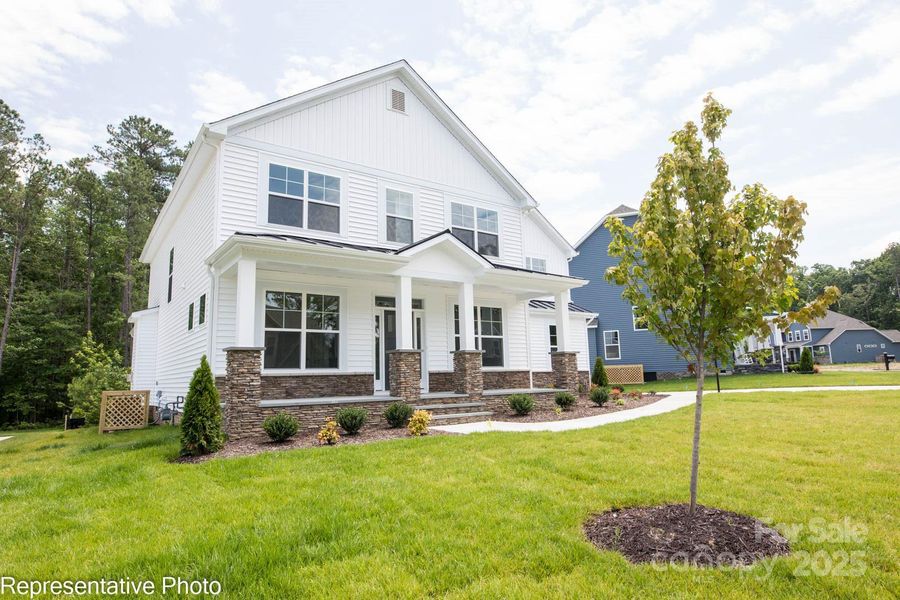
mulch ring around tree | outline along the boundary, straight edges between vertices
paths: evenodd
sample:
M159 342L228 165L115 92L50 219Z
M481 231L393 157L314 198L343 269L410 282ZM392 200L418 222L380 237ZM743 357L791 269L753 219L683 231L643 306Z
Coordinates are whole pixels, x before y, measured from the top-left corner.
M584 526L585 535L594 545L603 550L617 551L634 563L651 563L699 567L737 567L749 565L764 558L790 554L789 542L777 531L755 518L733 512L697 505L694 517L689 517L689 504L672 504L663 506L616 509L590 517Z
M318 429L301 429L295 437L283 442L274 442L264 435L255 437L227 442L221 451L211 454L196 456L182 456L174 458L171 462L180 463L199 463L208 461L212 459L254 455L262 453L317 447L323 446L316 437ZM340 437L335 446L345 445L362 444L393 439L415 437L410 435L405 427L399 428L392 428L368 425L363 427L358 434L350 435L340 430ZM433 430L429 430L428 436L443 435L449 435L444 432Z

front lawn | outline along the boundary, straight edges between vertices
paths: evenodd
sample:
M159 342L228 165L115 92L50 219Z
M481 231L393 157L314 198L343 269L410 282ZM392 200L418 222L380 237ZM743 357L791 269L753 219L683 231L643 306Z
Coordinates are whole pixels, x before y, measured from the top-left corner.
M816 374L780 373L721 375L720 380L722 389L754 389L788 387L857 386L868 385L900 385L900 368L889 371L823 371ZM694 377L645 383L641 386L626 386L626 390L661 391L691 391L697 389ZM705 378L705 390L716 391L715 374Z
M858 540L820 541L807 529L792 544L795 555L746 570L668 570L632 565L615 553L599 552L581 534L586 516L616 506L650 505L687 499L692 409L599 428L563 433L499 433L407 439L354 446L300 450L190 464L168 463L177 451L177 430L165 428L101 436L93 430L25 433L0 443L0 575L28 579L92 579L122 577L160 581L165 575L221 580L226 598L453 596L457 597L889 597L900 585L897 550L900 545L900 443L900 393L855 391L710 396L706 402L700 490L702 503L794 526L846 523L866 529ZM867 569L862 576L823 575L854 551Z

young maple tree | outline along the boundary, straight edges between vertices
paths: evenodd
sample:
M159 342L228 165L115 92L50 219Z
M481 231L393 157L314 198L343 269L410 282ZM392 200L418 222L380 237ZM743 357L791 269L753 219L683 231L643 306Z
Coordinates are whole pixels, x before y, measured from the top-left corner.
M606 279L623 287L623 296L647 322L649 328L675 348L695 369L697 382L690 491L690 512L693 516L696 505L703 390L706 367L714 361L727 362L740 339L752 333L769 335L766 314L777 313L776 322L782 328L790 321L805 323L822 316L839 293L836 287L828 287L822 295L795 311L788 310L799 295L793 279L798 244L802 241L806 204L790 196L780 200L759 183L746 186L729 200L725 198L735 191L728 177L728 166L717 144L731 112L709 94L704 101L700 129L690 120L670 137L674 149L659 158L656 177L641 204L640 217L631 228L615 217L605 222L613 237L608 252L620 262L607 270Z

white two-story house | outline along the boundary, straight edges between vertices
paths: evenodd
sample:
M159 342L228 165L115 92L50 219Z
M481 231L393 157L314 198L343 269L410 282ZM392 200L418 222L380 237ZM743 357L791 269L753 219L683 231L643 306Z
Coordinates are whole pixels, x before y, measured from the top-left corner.
M233 437L258 430L262 416L276 410L294 410L304 418L344 403L377 407L397 398L435 407L456 402L458 419L491 415L489 398L522 389L538 392L587 385L587 323L594 315L569 303L569 290L586 282L568 275L568 261L576 252L539 211L537 202L405 61L395 62L202 126L140 257L150 265L149 308L132 315L134 343L132 386L150 390L157 403L183 396L202 355L208 356L224 401L227 428Z

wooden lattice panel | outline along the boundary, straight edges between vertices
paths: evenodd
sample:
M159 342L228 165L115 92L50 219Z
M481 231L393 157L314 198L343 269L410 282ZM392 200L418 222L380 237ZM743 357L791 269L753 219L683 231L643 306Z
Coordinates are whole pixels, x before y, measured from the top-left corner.
M624 385L631 384L640 384L644 383L643 370L642 364L635 364L631 365L609 365L605 366L610 384L620 384Z
M100 433L110 431L142 428L148 425L150 391L104 391L102 394L99 427Z

